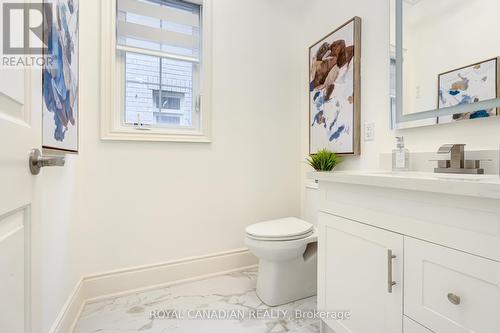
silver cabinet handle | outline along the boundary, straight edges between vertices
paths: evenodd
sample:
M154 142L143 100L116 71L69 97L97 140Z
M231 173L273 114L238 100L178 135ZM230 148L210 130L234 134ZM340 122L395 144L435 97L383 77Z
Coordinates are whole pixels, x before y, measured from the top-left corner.
M393 275L393 260L398 257L397 256L393 254L392 250L388 250L387 253L387 257L388 277L388 293L392 293L393 292L393 288L397 283L392 279Z
M452 293L448 293L447 297L450 302L451 303L455 305L460 305L461 301L461 298L458 296Z
M65 156L42 156L42 155L39 149L33 149L30 154L29 161L29 166L30 170L33 175L38 175L42 167L63 166L65 165Z

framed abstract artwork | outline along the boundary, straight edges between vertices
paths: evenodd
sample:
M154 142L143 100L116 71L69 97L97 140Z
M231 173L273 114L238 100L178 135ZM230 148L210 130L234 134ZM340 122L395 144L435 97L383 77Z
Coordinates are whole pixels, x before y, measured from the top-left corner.
M42 124L43 140L43 148L74 153L78 153L79 143L79 129L78 125L79 105L79 0L54 0L45 2L52 5L45 7L44 18L44 42L47 48L45 54L46 61L43 67L43 103L42 107L43 117Z
M355 17L310 47L309 56L309 153L314 154L323 149L327 149L341 155L360 155L360 149L361 77L361 18Z
M495 99L500 97L500 72L499 58L494 58L467 66L452 70L445 73L439 74L438 79L439 84L438 91L438 109L460 105L468 104ZM439 123L444 123L469 119L474 119L494 117L498 115L498 110L494 108L486 110L478 110L474 112L462 113L444 117L439 117Z

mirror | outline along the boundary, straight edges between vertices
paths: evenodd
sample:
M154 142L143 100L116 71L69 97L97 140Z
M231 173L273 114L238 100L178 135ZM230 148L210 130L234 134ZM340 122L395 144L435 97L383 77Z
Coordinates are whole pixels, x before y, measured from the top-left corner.
M500 39L496 36L500 28L500 21L497 16L500 11L500 0L391 0L391 110L394 128L401 128L449 123L473 119L488 118L500 115Z

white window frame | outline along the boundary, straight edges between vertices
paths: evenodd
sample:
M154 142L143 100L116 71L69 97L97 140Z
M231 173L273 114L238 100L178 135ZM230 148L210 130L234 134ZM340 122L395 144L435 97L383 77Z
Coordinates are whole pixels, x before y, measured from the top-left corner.
M211 142L212 72L212 0L182 0L202 6L201 14L202 26L201 34L202 38L200 87L196 87L199 92L200 99L193 103L193 112L200 112L199 119L199 125L189 129L161 127L130 126L124 123L124 99L125 83L123 67L123 52L118 52L116 48L116 16L117 0L102 0L101 17L101 122L101 139L117 141L155 141L178 142Z

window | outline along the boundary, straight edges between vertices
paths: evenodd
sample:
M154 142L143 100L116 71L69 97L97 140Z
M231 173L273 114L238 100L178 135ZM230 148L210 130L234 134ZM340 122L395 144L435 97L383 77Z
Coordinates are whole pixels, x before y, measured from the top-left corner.
M115 38L106 38L115 42L110 54L115 54L115 59L106 59L105 63L110 65L109 77L103 73L104 81L110 83L104 103L112 107L108 115L103 115L103 139L131 139L138 140L148 135L147 141L155 138L161 141L208 141L208 133L207 86L202 83L202 76L207 81L208 73L205 69L207 44L205 39L209 37L210 31L204 27L208 0L111 0L112 4L103 4L108 13L113 11L116 19L107 24L108 29L103 29L103 34L115 31Z
M155 119L157 123L172 125L180 125L181 121L181 117L179 116L175 116L159 113L155 113Z
M172 125L179 126L184 122L185 123L191 121L188 119L186 119L184 110L185 110L184 102L185 94L179 92L160 90L153 90L153 99L155 104L155 108L160 110L155 112L155 120L157 125L172 126Z
M168 110L172 112L182 112L181 104L184 99L184 93L178 93L170 91L154 90L153 93L153 99L155 103L155 107L162 110Z
M118 0L117 15L118 51L124 53L125 61L125 90L124 115L125 125L157 127L170 127L194 129L198 126L198 114L193 106L199 95L195 81L199 81L200 27L200 6L177 0ZM180 94L185 102L181 107L180 98L172 96L176 93ZM172 103L180 106L171 108L165 104ZM170 112L177 115L163 115Z

